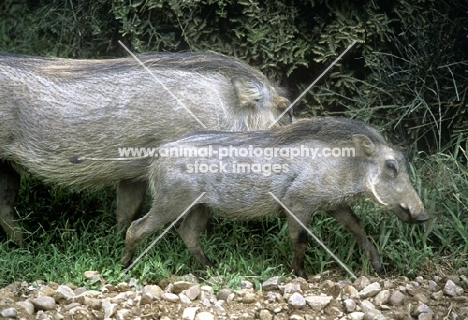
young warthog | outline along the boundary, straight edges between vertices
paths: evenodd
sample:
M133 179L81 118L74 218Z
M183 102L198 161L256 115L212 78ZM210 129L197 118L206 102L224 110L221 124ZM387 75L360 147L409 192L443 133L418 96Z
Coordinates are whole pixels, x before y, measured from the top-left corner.
M410 223L419 223L427 220L423 204L411 184L403 154L388 144L377 130L361 122L344 118L318 117L298 121L282 128L263 131L241 132L201 132L188 135L175 142L161 145L158 158L149 167L149 180L154 199L152 208L144 217L133 222L127 231L124 251L121 263L127 266L131 261L134 253L141 240L181 214L202 193L207 192L188 212L179 230L180 235L194 257L204 265L212 266L199 245L200 232L204 230L209 216L209 208L215 209L219 214L230 218L253 219L284 212L282 207L269 193L274 195L303 223L307 226L312 212L323 209L345 227L356 239L375 268L380 271L381 265L376 249L367 238L358 218L347 204L355 198L368 197L393 211L400 220ZM290 235L294 253L292 263L293 270L299 276L305 276L304 265L304 254L307 244L307 233L291 216L287 215Z
M19 186L19 176L17 172L27 171L48 181L80 188L118 183L117 219L119 228L123 228L129 225L143 200L146 190L145 178L148 161L141 160L127 161L89 161L78 164L72 164L73 157L111 158L140 155L143 149L157 147L162 139L166 139L204 128L186 109L183 105L209 129L236 131L268 128L288 105L288 100L282 96L263 74L242 62L215 53L158 53L145 55L139 57L163 85L174 94L176 99L142 67L132 58L108 60L86 60L52 59L6 55L0 55L0 225L18 244L22 244L22 234L13 217L12 208Z

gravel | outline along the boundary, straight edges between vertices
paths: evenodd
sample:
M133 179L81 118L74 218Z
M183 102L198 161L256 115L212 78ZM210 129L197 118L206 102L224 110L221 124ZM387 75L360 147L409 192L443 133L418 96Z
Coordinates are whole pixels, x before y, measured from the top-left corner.
M99 290L90 290L69 284L45 283L39 280L34 283L16 282L0 289L0 317L8 319L49 319L53 320L66 319L177 319L198 320L225 319L296 320L361 319L367 320L378 319L433 319L468 320L468 279L464 276L436 277L429 279L418 277L412 280L405 277L386 279L361 276L353 282L346 280L335 281L319 276L313 276L308 279L272 277L264 282L258 290L250 281L242 281L240 289L223 288L215 292L214 286L205 283L218 283L219 279L209 280L202 284L192 275L170 280L164 279L158 284L138 285L134 279L127 283L123 282L116 285L106 284L104 278L95 271L87 271L84 276L90 279L99 280L102 285Z

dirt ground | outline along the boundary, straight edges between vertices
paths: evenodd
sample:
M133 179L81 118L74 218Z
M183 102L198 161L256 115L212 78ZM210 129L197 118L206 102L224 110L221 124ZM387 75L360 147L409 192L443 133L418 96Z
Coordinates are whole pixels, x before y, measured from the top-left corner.
M392 279L384 279L376 277L360 277L354 281L339 279L326 274L311 276L306 279L273 277L262 283L261 288L257 288L249 281L242 281L241 289L235 290L227 288L215 291L220 286L215 282L221 279L212 279L203 283L191 275L164 280L157 284L148 284L140 285L133 281L116 285L105 284L105 279L96 272L90 271L84 274L90 279L99 279L102 285L99 290L89 290L77 287L72 284L44 283L40 281L34 283L16 282L0 289L0 317L16 319L187 319L195 320L216 319L291 319L295 320L338 319L468 319L468 280L464 270L460 273L452 276L417 277L413 280L403 276Z

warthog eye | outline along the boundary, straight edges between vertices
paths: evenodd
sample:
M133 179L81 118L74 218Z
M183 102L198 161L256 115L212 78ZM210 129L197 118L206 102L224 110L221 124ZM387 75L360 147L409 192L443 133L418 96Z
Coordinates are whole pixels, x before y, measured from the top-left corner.
M398 171L398 165L396 161L392 159L390 160L386 160L385 165L387 169L392 170L393 176L397 176L396 175Z

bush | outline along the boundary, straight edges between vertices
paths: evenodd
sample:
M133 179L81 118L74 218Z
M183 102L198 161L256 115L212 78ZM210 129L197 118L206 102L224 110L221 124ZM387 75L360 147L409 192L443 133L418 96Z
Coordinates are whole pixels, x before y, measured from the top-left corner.
M360 119L378 126L395 143L408 145L415 157L413 169L415 183L430 214L435 217L428 226L430 233L413 226L389 223L380 210L370 208L368 204L356 204L359 214L372 213L366 228L386 256L394 260L393 269L387 262L388 270L415 276L422 267L424 259L436 255L450 257L454 268L466 264L467 235L466 230L467 174L468 124L466 101L468 87L467 64L468 4L463 0L398 0L394 1L374 0L365 1L315 0L280 1L274 0L209 0L189 1L179 0L113 1L5 0L0 5L0 50L21 54L75 58L121 57L128 55L116 41L120 40L137 52L157 51L210 50L239 58L258 68L290 90L293 97L303 91L352 41L358 41L353 49L320 83L304 96L296 110L298 116L329 115L343 115ZM79 236L101 244L106 242L107 233L94 234L94 225L81 213L106 211L104 220L93 220L96 225L112 225L111 201L106 194L82 193L89 203L74 198L78 194L50 189L46 194L26 180L22 186L21 203L17 206L30 230L38 230L30 235L32 241L45 244L31 249L33 253L52 250L48 255L58 254L58 262ZM347 234L338 232L339 237L326 239L346 262L358 259L356 245ZM166 260L160 262L165 272L151 276L189 270L186 257L170 257L174 250L168 250ZM111 245L100 250L112 257L95 263L97 269L102 270L120 255L114 249L120 245L121 239L111 238ZM4 282L19 278L25 269L13 258L3 258L11 264L10 273L0 276ZM323 259L328 259L321 250L310 249L308 263L317 271L325 266ZM280 264L289 264L288 246L277 246L280 255L272 259ZM97 254L77 245L76 257L84 257L82 262ZM67 274L64 279L80 279L85 264L78 263L75 274ZM137 271L142 277L156 270L149 261ZM320 219L320 228L334 230L336 224L328 219ZM247 263L235 261L246 268L235 269L239 273L252 273ZM11 253L21 261L25 253L20 249ZM261 247L270 247L278 238L272 237ZM68 240L63 247L54 245L58 238ZM40 267L28 276L33 279L42 273ZM184 258L181 267L166 264ZM278 273L290 272L288 267L280 267ZM118 274L121 270L109 268L108 272ZM80 235L75 227L85 224ZM63 270L63 265L55 265L53 270ZM61 215L55 222L57 209ZM364 261L362 271L369 267ZM283 225L277 227L284 234ZM7 257L9 249L1 253Z

